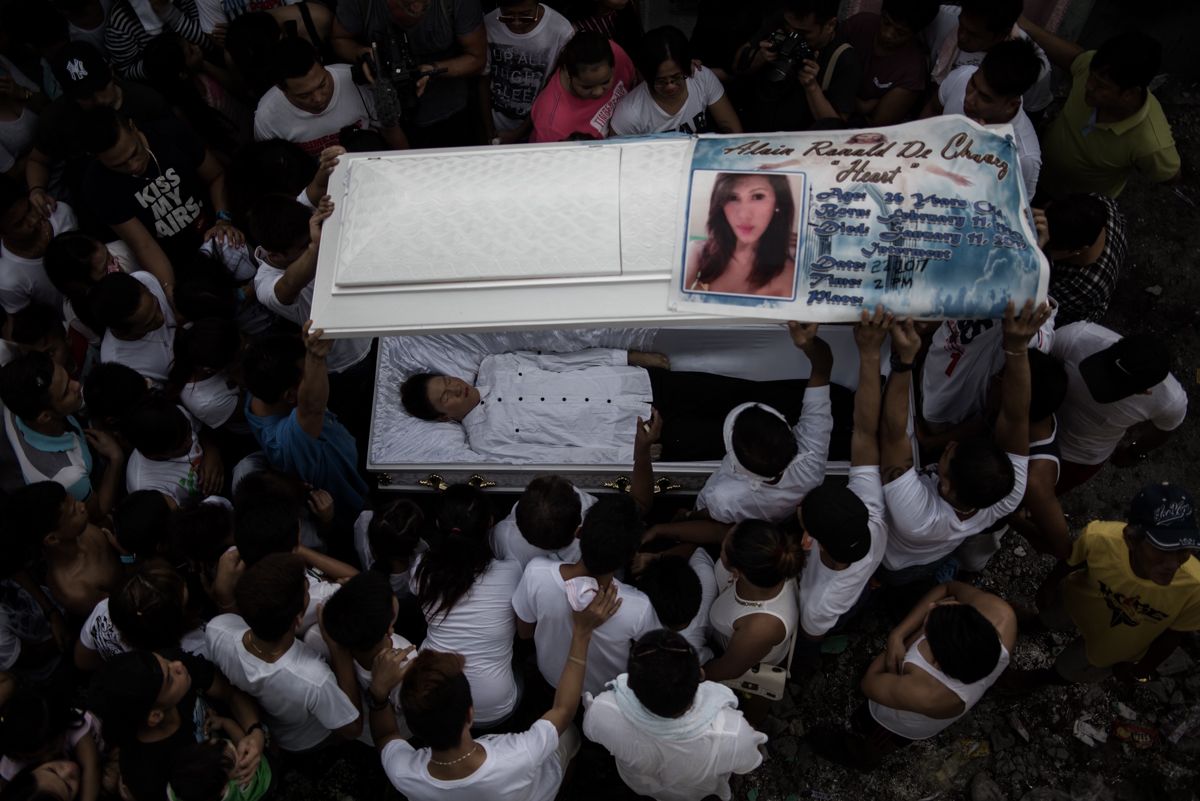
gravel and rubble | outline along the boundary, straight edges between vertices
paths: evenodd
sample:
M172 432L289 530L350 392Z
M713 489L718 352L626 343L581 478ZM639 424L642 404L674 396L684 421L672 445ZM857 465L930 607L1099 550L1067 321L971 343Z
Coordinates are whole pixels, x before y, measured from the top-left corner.
M1196 801L1200 796L1200 638L1191 634L1161 668L1159 678L1142 685L1124 685L1113 679L1096 686L1050 687L1020 697L991 692L970 714L937 737L893 754L874 773L857 775L815 756L799 734L821 722L844 720L862 699L856 688L863 668L882 648L891 621L875 613L862 621L842 654L824 656L819 673L797 675L788 697L777 705L772 724L779 732L769 744L770 757L758 771L735 782L734 798L750 801L857 801L864 798L885 801ZM1198 88L1166 85L1159 91L1185 166L1183 182L1171 188L1133 182L1118 201L1129 222L1130 262L1104 323L1119 332L1151 331L1174 351L1174 373L1187 390L1192 410L1200 409L1200 226L1200 115ZM1170 479L1200 492L1200 430L1193 419L1145 462L1123 471L1111 467L1062 501L1074 530L1095 519L1122 519L1129 499L1145 482ZM1023 539L1011 533L976 583L1011 600L1031 605L1039 583L1053 565L1053 559L1036 553ZM1069 638L1066 634L1047 633L1020 638L1012 662L1023 668L1047 666Z

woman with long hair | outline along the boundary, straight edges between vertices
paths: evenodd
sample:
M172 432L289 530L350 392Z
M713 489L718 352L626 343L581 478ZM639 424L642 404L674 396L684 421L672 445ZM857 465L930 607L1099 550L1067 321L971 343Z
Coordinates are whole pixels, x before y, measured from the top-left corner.
M466 660L464 671L470 683L475 709L474 726L479 729L493 728L511 716L521 696L512 667L513 640L516 632L511 600L523 573L519 562L495 559L487 538L494 520L487 498L479 488L464 484L449 487L442 496L435 522L436 530L428 551L419 556L413 571L413 590L424 613L429 629L421 648L462 654Z
M691 245L684 285L687 291L784 297L792 296L795 277L794 235L795 202L787 176L755 173L720 173L711 192L707 222L708 240Z

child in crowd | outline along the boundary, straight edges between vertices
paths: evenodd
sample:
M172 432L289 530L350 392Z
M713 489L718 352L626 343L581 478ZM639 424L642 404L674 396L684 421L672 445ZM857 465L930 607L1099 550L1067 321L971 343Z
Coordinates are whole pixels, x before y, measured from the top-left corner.
M162 396L155 395L148 398L124 417L121 425L123 433L134 449L126 467L126 485L132 491L152 489L162 493L173 507L188 505L206 495L219 494L226 482L219 449L203 445L198 425L184 409Z
M634 500L626 495L603 497L589 511L579 532L581 559L575 563L559 562L543 557L532 560L527 566L512 598L512 605L517 617L517 632L524 639L534 639L539 670L546 681L555 687L569 654L568 649L572 612L584 609L597 593L612 586L622 602L612 622L596 631L584 685L585 691L597 693L620 672L628 657L630 643L643 633L661 627L651 604L644 593L618 580L614 574L629 563L638 547L643 530Z
M374 702L369 695L373 667L380 654L389 650L412 650L412 643L394 632L393 628L398 612L399 604L382 575L378 572L366 571L351 578L329 599L322 611L321 624L329 642L349 651L365 705L363 715L368 716ZM396 687L389 693L387 702L395 714L397 730L405 737L411 736L404 721L400 700L400 688ZM369 741L370 729L364 732Z
M240 615L222 614L209 621L205 635L214 664L229 676L230 683L254 697L262 708L273 739L280 749L294 753L312 750L337 739L355 739L362 731L360 691L348 651L331 649L331 665L305 643L296 639L308 598L304 562L295 554L271 554L245 570L236 587L236 602Z

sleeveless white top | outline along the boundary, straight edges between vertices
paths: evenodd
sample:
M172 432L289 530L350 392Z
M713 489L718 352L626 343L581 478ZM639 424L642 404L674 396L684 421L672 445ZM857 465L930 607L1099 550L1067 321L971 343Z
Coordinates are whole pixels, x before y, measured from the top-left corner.
M945 674L926 660L918 646L926 639L922 635L906 652L904 664L912 664L929 674L957 695L965 703L963 712L952 718L934 718L915 712L890 708L879 704L873 700L869 701L869 711L876 722L893 733L912 740L926 739L936 735L967 714L983 696L1009 664L1010 654L1001 642L1000 656L994 669L985 678L970 684L966 684Z
M769 664L779 665L786 659L791 638L799 620L798 586L795 578L788 579L775 597L762 601L741 599L736 592L736 581L719 560L715 565L714 570L720 593L710 608L709 619L714 638L723 648L727 648L733 634L734 623L743 616L755 614L770 614L780 619L785 627L785 636L782 641L775 645L762 661Z

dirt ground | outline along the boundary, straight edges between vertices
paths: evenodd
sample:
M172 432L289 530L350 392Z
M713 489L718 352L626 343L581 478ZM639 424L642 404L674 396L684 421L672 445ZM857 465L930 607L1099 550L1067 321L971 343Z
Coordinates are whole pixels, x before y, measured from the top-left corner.
M875 616L853 633L845 653L825 657L819 675L798 676L776 714L782 731L769 744L771 756L759 770L734 784L734 798L750 801L791 801L808 798L822 801L960 799L975 801L1185 801L1200 797L1200 637L1191 634L1160 672L1170 673L1145 685L1126 686L1112 680L1094 687L1049 688L1018 699L991 693L965 718L939 736L893 755L872 775L856 775L815 757L801 736L820 722L843 720L862 699L855 689L864 666L881 648L890 622ZM1200 225L1200 92L1167 85L1159 90L1185 166L1183 183L1176 188L1132 183L1118 201L1128 220L1130 260L1104 324L1119 332L1151 331L1173 352L1174 374L1185 385L1193 410L1200 399L1200 252L1193 237ZM1110 467L1063 501L1074 531L1093 519L1122 519L1127 502L1145 482L1170 479L1200 493L1200 427L1187 420L1174 438L1139 466L1124 470ZM1054 560L1037 555L1020 537L1010 534L980 579L980 585L1007 598L1028 603ZM1045 667L1067 637L1047 634L1020 639L1013 657L1021 667ZM1141 749L1121 740L1116 731L1126 722L1143 728L1151 741ZM1107 742L1089 745L1073 735L1078 720L1107 733ZM1178 740L1171 743L1162 730L1176 730Z

